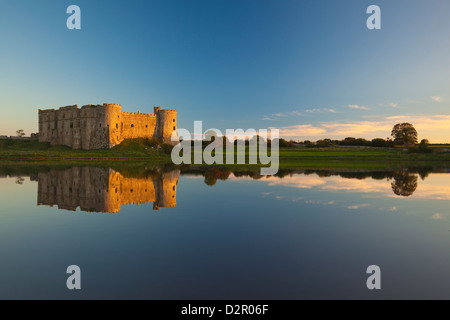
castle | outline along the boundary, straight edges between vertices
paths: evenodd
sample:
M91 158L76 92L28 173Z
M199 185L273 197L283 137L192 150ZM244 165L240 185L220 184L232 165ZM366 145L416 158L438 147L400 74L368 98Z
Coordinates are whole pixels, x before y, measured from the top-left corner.
M171 141L171 137L177 126L177 110L162 110L161 107L154 107L154 114L127 112L122 112L122 106L117 104L104 104L102 105L86 105L79 108L77 105L62 107L57 110L53 109L43 110L39 109L39 142L49 142L53 145L65 145L75 149L83 149L87 150L94 149L110 148L121 143L124 139L135 138L155 138L169 144L175 144L176 142Z
M139 177L129 177L117 171L107 168L83 167L75 167L65 170L51 170L47 172L39 172L37 177L38 183L38 205L57 205L59 209L76 211L79 206L81 211L93 212L116 213L121 211L121 206L131 204L138 205L153 202L153 209L158 210L162 207L175 207L177 187L180 171L176 170L169 172L156 172L150 175Z

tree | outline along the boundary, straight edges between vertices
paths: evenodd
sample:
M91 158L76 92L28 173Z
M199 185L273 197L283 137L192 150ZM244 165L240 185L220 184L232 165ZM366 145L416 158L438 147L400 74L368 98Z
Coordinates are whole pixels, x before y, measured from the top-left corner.
M16 133L17 137L21 137L25 136L24 130L22 129L20 129L16 131Z
M386 147L386 145L387 145L385 140L381 138L374 138L376 139L372 139L371 144L374 147Z
M396 143L401 143L405 145L409 145L416 144L417 142L417 132L413 125L409 123L399 123L394 126L392 130L391 135L394 139Z
M422 139L419 145L419 147L425 148L429 145L429 141L426 139Z

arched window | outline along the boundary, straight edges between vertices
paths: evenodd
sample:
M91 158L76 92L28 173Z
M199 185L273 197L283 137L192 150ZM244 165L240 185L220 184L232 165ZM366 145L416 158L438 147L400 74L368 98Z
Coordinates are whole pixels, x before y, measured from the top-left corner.
M173 119L173 122L175 122L175 119Z
M131 127L134 127L134 124L131 124Z

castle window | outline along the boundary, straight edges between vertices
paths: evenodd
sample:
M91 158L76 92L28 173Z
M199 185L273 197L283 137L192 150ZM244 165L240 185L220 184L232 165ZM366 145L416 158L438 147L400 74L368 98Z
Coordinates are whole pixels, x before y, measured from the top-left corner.
M100 128L102 126L100 122L99 125Z
M131 127L134 127L134 124L131 124Z
M130 188L130 192L133 192L135 190L131 189Z
M173 122L175 122L175 119L173 119Z
M73 123L74 122L70 123L70 128L73 128Z
M174 125L173 130L176 130L176 127Z
M116 123L116 129L118 129L118 123Z
M173 191L175 191L175 186L173 186Z
M145 125L146 129L148 126L149 125Z

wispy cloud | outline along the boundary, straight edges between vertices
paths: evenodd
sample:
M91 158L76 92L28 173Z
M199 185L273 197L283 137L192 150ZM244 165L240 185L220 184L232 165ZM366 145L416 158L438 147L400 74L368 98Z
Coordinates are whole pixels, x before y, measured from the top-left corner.
M441 102L443 100L441 96L431 96L431 99L436 102Z
M356 109L361 110L369 110L369 108L364 106L354 105L348 105L348 108Z
M295 116L301 116L302 114L300 111L296 110L292 111L288 114Z
M399 108L399 107L398 103L394 103L393 102L389 103L389 106L393 108Z
M353 210L359 209L360 208L367 207L371 204L365 203L364 204L360 204L349 206L346 208Z
M331 108L324 108L320 109L318 108L314 108L312 109L306 109L305 112L308 113L321 113L325 112L336 113L337 111L335 109Z
M277 118L289 117L294 116L301 116L302 114L301 112L297 110L294 110L289 112L283 113L278 113L272 114L269 116L262 116L264 117L260 120L267 120L272 121L277 120Z

